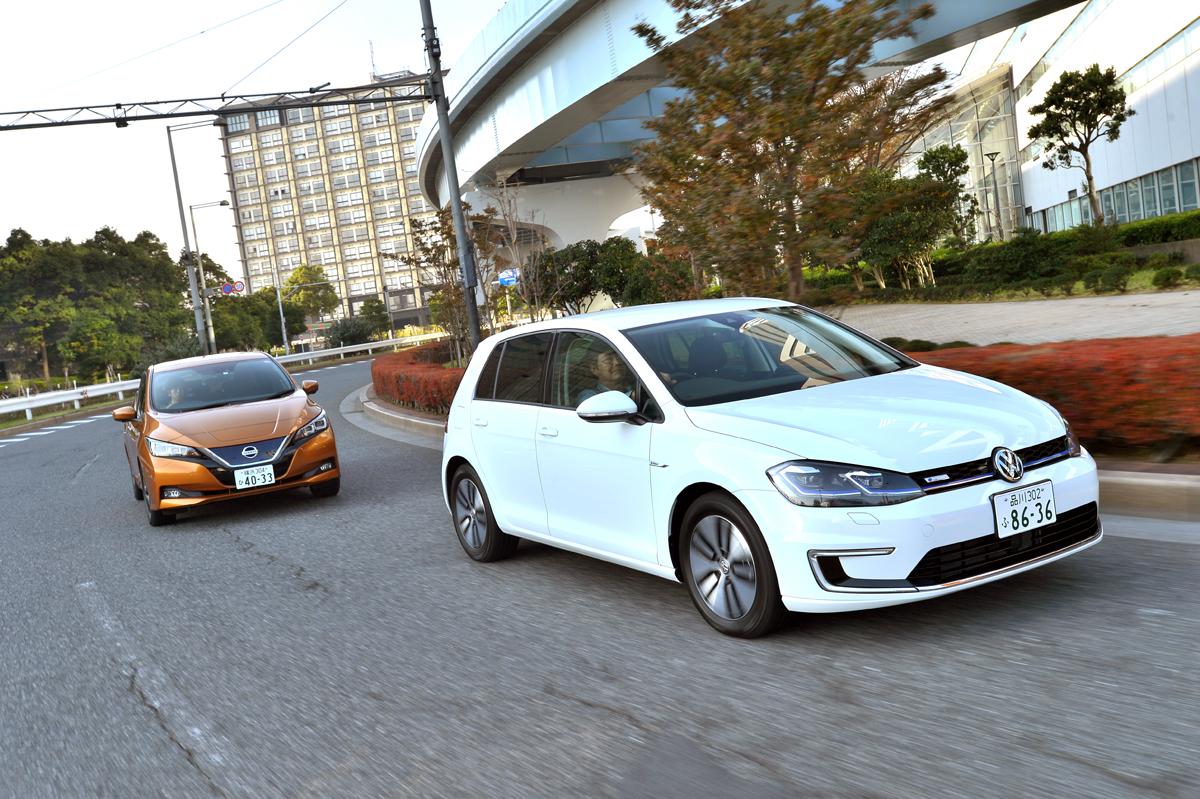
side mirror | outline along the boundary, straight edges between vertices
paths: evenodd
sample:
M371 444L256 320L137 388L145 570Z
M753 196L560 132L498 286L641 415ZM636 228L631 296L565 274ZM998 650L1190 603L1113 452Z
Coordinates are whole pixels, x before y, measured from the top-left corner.
M577 409L577 416L589 422L623 422L628 421L638 413L636 404L631 398L619 391L607 391L590 397L582 402Z
M137 415L135 408L132 406L124 406L113 410L111 414L113 419L118 422L125 423L135 420Z
M310 395L314 394L318 391L319 385L318 381L308 380L304 380L301 384L301 388L306 394Z

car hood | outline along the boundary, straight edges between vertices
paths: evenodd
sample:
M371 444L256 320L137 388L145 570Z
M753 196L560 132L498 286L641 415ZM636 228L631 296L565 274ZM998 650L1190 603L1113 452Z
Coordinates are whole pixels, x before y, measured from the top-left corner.
M1058 415L1042 402L1000 383L940 367L923 365L907 370L808 389L711 406L686 408L688 415L697 427L790 451L799 457L914 472L985 458L999 445L1017 449L1050 440L1066 434Z
M147 434L157 439L173 443L193 445L209 448L259 441L286 435L320 411L305 394L298 392L288 397L174 414L162 413L153 414L157 426Z

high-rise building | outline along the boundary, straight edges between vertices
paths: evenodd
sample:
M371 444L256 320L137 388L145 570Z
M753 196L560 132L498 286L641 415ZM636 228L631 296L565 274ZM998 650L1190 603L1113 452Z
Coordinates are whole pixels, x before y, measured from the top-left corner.
M250 292L281 285L299 265L320 265L341 299L341 306L321 322L354 314L369 296L384 299L395 326L428 323L428 308L415 271L401 259L413 249L410 221L430 218L435 210L425 202L417 184L416 133L428 105L424 100L395 101L384 98L408 97L421 89L409 72L378 76L350 97L375 101L314 107L310 106L260 111L230 106L221 116L223 144L237 224L241 259Z

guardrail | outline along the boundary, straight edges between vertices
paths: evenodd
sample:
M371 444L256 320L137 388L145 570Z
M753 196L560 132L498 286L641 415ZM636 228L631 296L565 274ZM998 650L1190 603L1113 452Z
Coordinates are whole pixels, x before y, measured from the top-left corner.
M81 402L98 397L116 395L118 399L124 399L126 392L135 392L139 383L138 379L98 384L42 393L30 396L0 400L0 415L24 411L27 420L32 420L34 409L52 406L72 404L76 410L81 407ZM349 355L362 354L384 349L410 346L446 337L446 333L433 333L416 336L369 342L362 344L293 354L275 358L278 362L286 364L306 362L310 364L335 357L342 359Z

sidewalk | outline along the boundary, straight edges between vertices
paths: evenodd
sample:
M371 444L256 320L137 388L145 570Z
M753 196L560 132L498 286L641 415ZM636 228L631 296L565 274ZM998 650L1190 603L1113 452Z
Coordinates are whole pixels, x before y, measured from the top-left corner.
M942 343L959 340L981 345L1003 342L1034 343L1080 339L1131 337L1162 335L1181 335L1200 332L1200 290L987 303L914 303L848 306L821 310L876 338L892 337L917 338Z
M1102 510L1107 514L1189 522L1200 522L1200 464L1160 464L1149 462L1098 459ZM422 413L397 406L375 395L369 384L355 393L364 414L375 422L421 436L439 448L445 421L444 417Z

